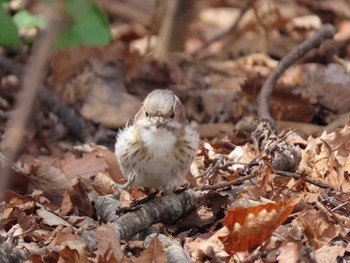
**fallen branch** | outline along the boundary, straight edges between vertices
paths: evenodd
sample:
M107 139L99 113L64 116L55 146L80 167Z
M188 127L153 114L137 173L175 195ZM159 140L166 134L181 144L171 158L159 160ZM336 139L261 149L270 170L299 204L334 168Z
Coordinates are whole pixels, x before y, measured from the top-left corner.
M201 204L204 199L203 193L190 190L177 194L166 195L159 198L155 198L150 201L143 204L140 209L124 214L113 222L116 233L119 239L129 239L148 228L154 224L159 223L170 224L188 215L197 209ZM106 215L111 214L110 212L104 210L112 210L116 208L102 203L100 208L96 203L96 210ZM113 210L112 213L116 213Z
M327 39L333 38L337 31L333 25L329 24L325 24L310 38L306 40L292 50L290 53L283 57L277 66L269 76L264 83L258 98L258 115L259 119L267 121L267 122L271 129L276 130L276 125L273 119L270 114L270 98L273 90L278 80L288 67L289 67L308 52L313 49L318 47Z

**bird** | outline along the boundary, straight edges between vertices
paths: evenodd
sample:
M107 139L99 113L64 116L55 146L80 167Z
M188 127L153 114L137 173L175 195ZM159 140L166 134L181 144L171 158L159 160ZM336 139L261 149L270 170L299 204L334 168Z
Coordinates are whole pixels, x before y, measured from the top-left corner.
M118 132L115 147L115 154L122 173L127 182L124 184L117 184L118 187L128 189L133 186L152 188L165 191L174 190L183 183L198 149L200 140L199 135L190 125L186 118L184 108L178 97L170 90L156 89L149 93L142 103L139 110L130 124Z

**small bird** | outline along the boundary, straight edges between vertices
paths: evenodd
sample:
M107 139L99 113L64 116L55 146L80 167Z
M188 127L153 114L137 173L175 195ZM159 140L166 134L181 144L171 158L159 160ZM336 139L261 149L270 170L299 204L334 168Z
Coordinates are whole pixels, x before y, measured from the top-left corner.
M115 145L115 153L123 175L128 180L124 185L116 184L121 188L127 188L131 186L151 187L160 190L168 190L173 189L181 184L188 172L199 145L199 135L188 123L181 101L172 91L156 89L151 92L144 100L138 112L135 116L132 123L119 132L117 136L117 141Z

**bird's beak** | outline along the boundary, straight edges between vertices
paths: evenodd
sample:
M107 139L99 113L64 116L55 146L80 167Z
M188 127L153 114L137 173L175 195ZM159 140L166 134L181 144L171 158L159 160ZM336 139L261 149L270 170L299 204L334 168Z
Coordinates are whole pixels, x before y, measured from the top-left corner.
M158 129L164 127L164 123L158 120L156 123L156 128Z
M165 123L163 118L157 118L155 122L155 125L157 129L162 128L165 126Z

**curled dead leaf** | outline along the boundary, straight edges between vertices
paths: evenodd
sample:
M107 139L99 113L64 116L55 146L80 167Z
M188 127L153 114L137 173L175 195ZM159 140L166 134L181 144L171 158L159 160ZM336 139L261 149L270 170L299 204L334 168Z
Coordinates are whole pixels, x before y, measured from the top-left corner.
M237 252L242 251L251 251L264 242L275 230L275 229L285 221L293 210L294 206L299 202L300 197L288 200L282 200L277 203L271 203L250 207L237 207L229 211L225 219L225 226L228 230L228 235L218 237L224 245L225 250L228 254L232 255Z

